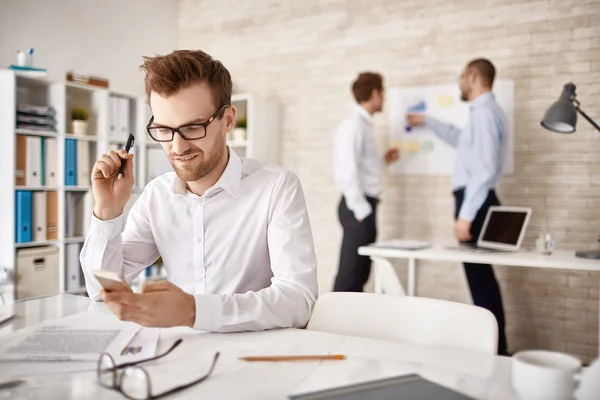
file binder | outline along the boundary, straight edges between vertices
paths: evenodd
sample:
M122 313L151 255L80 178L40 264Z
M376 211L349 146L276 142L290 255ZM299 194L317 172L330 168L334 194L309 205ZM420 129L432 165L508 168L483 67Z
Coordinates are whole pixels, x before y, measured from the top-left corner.
M47 229L47 196L46 192L33 192L33 234L33 241L43 241L47 239L46 231Z
M41 138L39 137L28 136L26 139L26 186L41 186Z
M49 187L58 187L57 164L57 140L52 138L45 138L45 185Z
M66 244L66 265L67 279L66 286L67 290L73 290L78 289L82 287L81 280L82 282L82 270L79 259L81 248L81 244Z
M21 135L16 135L16 166L15 170L16 176L16 186L26 186L26 166L27 156L26 141L26 137Z
M16 205L15 209L16 215L15 222L16 220L16 230L15 235L16 239L16 243L26 243L32 241L32 191L16 191Z
M48 191L47 194L47 211L46 215L47 221L47 228L46 230L47 240L58 240L58 193L55 191Z
M90 159L90 143L85 141L77 141L77 186L90 186L91 182Z
M65 139L65 186L77 186L77 141L74 139Z

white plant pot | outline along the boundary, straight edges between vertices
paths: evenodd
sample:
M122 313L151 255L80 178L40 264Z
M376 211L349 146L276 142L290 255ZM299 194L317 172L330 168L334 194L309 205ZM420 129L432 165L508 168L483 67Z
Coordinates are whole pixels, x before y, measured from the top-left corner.
M244 128L234 128L233 131L233 140L237 142L242 142L246 140L246 129Z
M83 135L87 135L88 127L88 122L83 120L75 120L73 121L72 122L73 134L81 136Z

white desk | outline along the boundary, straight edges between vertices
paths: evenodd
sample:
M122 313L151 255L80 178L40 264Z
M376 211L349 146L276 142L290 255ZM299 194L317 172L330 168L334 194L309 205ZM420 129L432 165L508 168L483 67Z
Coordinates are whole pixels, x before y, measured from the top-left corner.
M196 332L186 328L162 329L157 352L165 351L177 338L184 338L182 345L162 360L148 364L147 369L152 378L152 384L155 389L172 387L197 377L206 370L211 357L217 349L221 352L221 357L211 378L204 382L170 398L211 399L287 399L290 394L298 393L408 373L418 373L426 378L479 399L506 399L517 398L510 385L511 362L509 358L469 352L365 339L294 329L221 335ZM21 399L41 398L50 399L124 399L119 393L99 387L94 371L68 374L27 377L25 384L8 391L0 391L0 398ZM15 310L19 315L14 321L0 327L0 338L15 329L33 325L49 318L61 317L88 310L89 300L82 297L64 295L14 304ZM344 361L279 363L247 363L240 361L236 357L252 354L263 354L267 351L272 353L305 354L343 353L349 357ZM0 364L0 381L10 376L10 371ZM6 311L7 307L0 307L0 312Z
M545 255L531 251L522 251L511 253L477 253L452 249L441 246L436 246L419 250L407 250L366 246L359 248L359 254L371 257L374 262L374 276L376 292L384 292L381 274L385 274L389 279L391 266L384 261L391 259L408 259L408 280L407 295L416 296L416 274L417 260L427 260L476 263L508 266L571 270L600 272L600 261L575 257L575 252L557 251L550 255ZM598 333L600 338L600 326Z

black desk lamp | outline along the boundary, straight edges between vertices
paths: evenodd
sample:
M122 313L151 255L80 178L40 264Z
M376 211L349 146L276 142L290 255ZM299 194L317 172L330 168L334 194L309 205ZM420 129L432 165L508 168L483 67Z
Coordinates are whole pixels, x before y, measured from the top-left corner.
M546 112L541 124L545 128L553 132L564 133L572 133L576 131L577 113L579 113L593 126L600 132L600 126L594 122L591 118L580 109L580 104L576 97L576 86L572 83L566 83L560 97L555 103L550 106ZM600 250L594 251L576 251L576 256L581 258L596 259L600 259Z

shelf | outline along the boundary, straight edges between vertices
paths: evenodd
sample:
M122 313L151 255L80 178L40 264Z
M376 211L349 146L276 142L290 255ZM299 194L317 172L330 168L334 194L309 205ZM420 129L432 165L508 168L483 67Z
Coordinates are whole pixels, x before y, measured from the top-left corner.
M232 94L231 101L232 103L237 102L246 102L250 100L251 96L252 95L246 94Z
M86 287L82 287L73 289L65 290L64 293L67 294L71 294L75 295L79 294L83 294L87 293L87 291Z
M161 148L163 147L159 144L161 143L153 142L149 142L151 143L146 143L146 147L149 148Z
M56 132L25 129L16 129L15 132L18 135L32 136L45 137L52 137L56 138L58 136Z
M231 147L246 147L248 146L248 142L246 141L227 141L227 145Z
M44 88L48 88L53 82L48 80L44 77L37 77L24 75L19 72L15 71L15 73L17 80L17 86L19 87L36 88L34 89Z
M55 187L35 186L15 186L15 190L35 191L55 191L60 190L56 187Z
M127 140L109 139L109 144L118 144L116 145L124 144L128 141Z
M87 85L73 82L69 81L66 81L65 84L67 88L71 88L79 91L90 92L107 92L110 91L106 88L99 87L91 85Z
M91 186L67 186L64 189L65 191L78 192L76 191L83 192L93 189L92 188Z
M94 135L78 135L70 134L66 134L64 135L65 139L73 139L81 141L86 141L95 142L101 139Z
M52 240L48 241L38 241L23 243L15 243L15 248L25 248L43 246L50 246L57 245L60 243L59 242L55 240Z
M85 236L76 236L78 237L65 238L64 241L65 244L70 244L83 243L85 240Z

